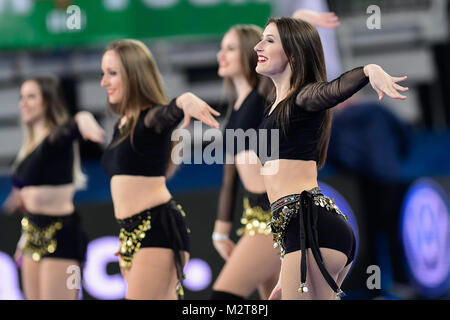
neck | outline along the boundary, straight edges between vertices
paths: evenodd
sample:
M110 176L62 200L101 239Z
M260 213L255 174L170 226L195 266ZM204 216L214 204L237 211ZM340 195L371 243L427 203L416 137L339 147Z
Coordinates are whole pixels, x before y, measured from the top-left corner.
M239 101L246 97L252 90L252 88L244 76L241 76L232 78L232 79L235 89L237 93L237 100Z
M281 101L286 98L291 88L290 87L290 81L292 74L291 69L288 65L282 73L276 75L272 75L271 78L273 82L276 89L276 99L275 104L279 103Z
M34 135L34 141L39 141L47 134L48 128L46 124L46 122L44 118L37 120L32 124L32 128Z

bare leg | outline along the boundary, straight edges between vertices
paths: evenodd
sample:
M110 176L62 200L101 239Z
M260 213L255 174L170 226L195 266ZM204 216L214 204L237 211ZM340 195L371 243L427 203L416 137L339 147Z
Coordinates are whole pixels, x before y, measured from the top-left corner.
M45 300L76 300L78 297L78 289L67 287L67 281L72 274L73 273L67 273L68 268L74 265L79 266L78 261L58 258L45 258L41 260L40 279L40 299Z
M276 283L277 279L272 285L274 275L278 276L280 268L280 259L278 255L279 250L273 249L273 244L272 235L262 235L258 234L253 236L245 235L242 237L234 248L230 257L222 270L213 287L214 291L223 291L244 297L248 296L260 285L267 281L262 298L267 298Z
M176 273L173 250L165 248L141 248L135 255L131 269L125 272L125 276L128 286L126 297L127 299L146 300L156 299L160 300L164 299L171 300L177 299L175 288L178 280ZM183 267L189 259L189 254L183 251L182 256L183 260Z
M279 270L280 268L278 268L278 270L269 278L261 284L258 287L258 292L261 300L267 300L278 281L279 275L280 274ZM280 267L281 267L281 260L280 262Z
M39 293L39 284L40 276L39 278L40 263L33 261L31 257L23 255L23 260L21 274L22 281L25 299L30 300L37 300L40 298Z
M301 250L286 254L282 261L281 276L282 300L331 300L335 299L335 294L321 273L310 249L307 249L307 286L309 290L305 293L298 293L300 281L300 268ZM344 268L347 261L347 256L343 253L334 249L324 248L320 248L320 250L326 269L336 282L339 275L343 275Z
M353 263L352 261L351 263L342 270L339 274L336 283L339 285L337 286L341 286L349 271Z

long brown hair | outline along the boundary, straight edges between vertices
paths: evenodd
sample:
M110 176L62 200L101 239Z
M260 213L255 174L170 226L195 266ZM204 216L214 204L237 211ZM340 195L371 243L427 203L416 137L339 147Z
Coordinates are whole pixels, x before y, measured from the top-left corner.
M132 145L134 132L140 115L143 110L155 105L168 105L168 99L163 85L162 78L152 54L145 44L140 41L132 39L121 39L114 42L107 46L106 51L112 50L118 55L122 67L121 72L124 87L122 101L116 104L112 104L108 102L109 107L120 116L127 116L127 122L121 131L120 137L116 144L118 144L130 136ZM166 176L171 176L174 172L176 167L169 158L168 167L166 172ZM169 149L169 156L174 146L174 142Z
M227 32L235 31L238 37L240 53L240 61L243 73L247 81L252 88L257 88L260 94L267 97L273 86L272 81L268 78L257 73L256 69L258 58L254 50L255 45L261 40L263 30L259 26L248 24L239 24L231 27ZM231 114L233 104L236 99L236 90L230 78L224 78L224 86L229 98L229 103L227 117Z
M46 76L36 76L25 79L22 84L28 81L36 82L41 92L44 108L44 112L45 126L50 135L55 127L63 124L69 120L69 114L65 102L60 82L56 76L50 75ZM22 160L33 151L36 146L34 130L32 124L22 123L23 131L23 142L14 163L16 167ZM73 142L74 158L73 175L76 188L84 188L86 184L86 177L81 170L81 163L78 142Z
M289 101L295 98L295 94L304 86L311 83L323 81L327 81L323 49L319 35L315 27L308 23L302 20L285 17L279 18L270 18L266 24L266 26L274 22L280 35L282 46L287 58L292 71L292 75L290 79L290 90L287 96L278 104L277 108L276 121L280 126L284 134L287 132L291 110L290 111ZM326 110L324 118L322 123L318 149L319 155L317 166L321 168L325 163L331 129L331 121L332 115L331 110Z

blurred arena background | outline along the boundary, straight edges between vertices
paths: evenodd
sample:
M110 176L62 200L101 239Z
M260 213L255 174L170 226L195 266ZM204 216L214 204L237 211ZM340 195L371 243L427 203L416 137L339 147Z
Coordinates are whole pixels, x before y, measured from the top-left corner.
M100 85L101 73L100 65L104 47L113 40L121 38L138 38L146 43L154 55L164 79L167 92L172 97L190 90L225 115L226 103L217 69L216 57L222 35L235 23L264 25L270 15L291 15L295 9L306 8L336 12L342 24L334 30L320 30L327 56L327 67L330 80L346 70L369 63L381 64L391 75L407 75L408 99L404 101L385 99L380 103L368 86L352 100L336 109L327 165L318 175L326 194L336 199L339 207L346 207L359 238L357 259L344 285L348 299L450 299L450 79L449 0L303 0L299 1L243 0L0 0L0 203L6 199L10 190L11 164L22 142L18 105L20 83L29 75L55 73L62 79L66 98L72 114L81 109L91 111L111 136L115 116L106 111L106 93ZM82 299L123 299L126 286L120 275L115 256L118 228L113 215L108 178L102 171L99 161L103 146L81 142L83 168L89 179L88 188L76 194L75 200L90 238L88 262L84 271ZM183 205L192 234L191 262L186 268L186 299L207 299L214 281L224 262L213 248L211 238L222 175L222 165L184 164L168 184L176 200ZM12 258L20 232L20 212L12 215L0 214L0 299L22 299L20 272ZM380 287L371 289L373 266L379 267L381 278ZM381 28L370 28L370 22L376 12L369 9L379 8ZM208 142L195 135L191 147L201 150ZM238 227L242 204L238 200L234 226ZM77 20L72 20L78 12L80 28L70 29ZM80 11L66 10L75 4Z

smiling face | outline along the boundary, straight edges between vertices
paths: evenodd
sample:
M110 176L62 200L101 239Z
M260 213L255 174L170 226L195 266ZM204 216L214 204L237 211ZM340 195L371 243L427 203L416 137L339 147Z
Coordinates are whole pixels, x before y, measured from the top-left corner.
M217 59L219 66L218 75L223 78L231 78L242 74L241 55L240 45L239 42L239 38L236 31L232 30L227 32L223 38L221 44L221 48L217 55Z
M45 104L39 84L36 81L30 80L23 82L20 92L20 97L19 106L21 111L21 115L23 123L27 124L31 124L35 122L40 120L45 117L45 112L46 108Z
M122 67L119 56L117 54L114 50L107 50L103 56L102 61L102 70L103 74L101 84L107 91L108 96L108 100L110 104L117 104L121 102L123 98L124 88L123 78L122 73Z
M266 27L263 33L263 36L261 40L254 48L254 49L258 55L258 63L256 69L257 73L270 77L272 77L283 74L290 67L286 55L284 51L278 29L274 23L269 23Z

